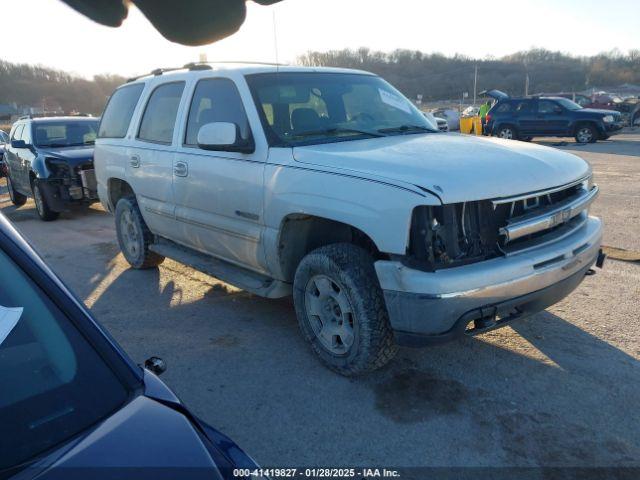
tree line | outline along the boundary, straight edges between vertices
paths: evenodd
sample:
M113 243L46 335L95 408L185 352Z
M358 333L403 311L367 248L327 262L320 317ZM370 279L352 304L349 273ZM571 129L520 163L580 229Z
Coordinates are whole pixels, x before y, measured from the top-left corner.
M106 101L116 87L124 82L125 78L118 75L96 75L90 80L55 69L25 64L18 64L0 60L0 104L16 104L20 107L30 107L43 108L50 111L60 108L66 112L75 111L97 115L101 114Z
M312 51L298 57L298 63L308 66L329 66L367 70L382 76L413 100L420 94L426 100L459 99L464 91L473 96L474 75L477 66L477 91L496 88L512 95L524 95L528 75L528 93L580 92L594 88L609 88L625 84L640 84L640 50L634 50L624 53L616 50L588 57L582 57L541 49L533 49L498 58L476 59L461 55L447 56L437 53L427 53L409 50L396 50L389 53L361 48L355 50L348 49L324 52Z

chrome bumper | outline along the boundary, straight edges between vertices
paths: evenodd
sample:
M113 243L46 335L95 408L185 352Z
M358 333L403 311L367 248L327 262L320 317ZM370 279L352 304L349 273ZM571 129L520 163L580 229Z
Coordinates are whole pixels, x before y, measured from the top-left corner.
M463 319L468 318L471 312L480 312L484 309L493 309L494 314L503 315L509 309L518 309L518 297L523 299L522 304L532 304L530 296L536 292L544 292L545 298L535 303L543 308L560 300L554 296L552 287L576 276L577 281L565 295L582 280L581 274L594 264L599 254L603 230L602 223L598 218L589 217L580 228L557 240L525 251L465 266L428 272L411 269L396 261L379 261L374 264L384 294L392 326L395 331L430 336L439 336L456 328ZM555 300L548 305L544 305L545 300ZM528 308L528 314L535 313Z

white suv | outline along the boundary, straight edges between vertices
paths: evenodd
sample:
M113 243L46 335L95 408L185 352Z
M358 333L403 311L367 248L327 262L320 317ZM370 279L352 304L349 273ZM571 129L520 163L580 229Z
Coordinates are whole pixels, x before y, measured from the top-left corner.
M594 263L602 264L600 220L587 214L599 190L592 182L590 165L575 155L527 143L436 132L418 108L380 77L361 71L321 68L191 64L182 69L155 71L150 75L132 80L115 91L104 112L94 153L99 195L105 208L115 213L118 239L124 256L134 268L154 267L167 256L259 295L273 298L292 295L302 334L325 364L343 375L355 375L382 366L393 357L398 345L419 346L483 332L539 311L563 298L580 283Z

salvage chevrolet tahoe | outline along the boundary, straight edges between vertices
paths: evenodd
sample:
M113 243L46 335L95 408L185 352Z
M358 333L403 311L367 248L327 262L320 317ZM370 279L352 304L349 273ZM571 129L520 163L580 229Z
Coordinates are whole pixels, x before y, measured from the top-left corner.
M192 64L176 70L159 70L117 88L104 111L96 144L95 161L99 196L105 208L114 213L118 240L125 258L135 268L154 267L167 256L256 294L272 298L292 295L301 333L326 366L344 375L355 375L380 367L391 359L400 345L420 346L484 332L539 311L560 300L577 287L594 263L601 263L602 223L587 213L598 193L589 164L574 155L536 145L438 132L404 96L378 76L354 70L289 67Z
M98 126L98 119L83 117L66 117L34 118L24 117L17 121L11 129L10 142L6 147L5 158L7 173L7 185L12 203L17 206L23 205L29 196L33 196L38 214L43 221L57 220L59 213L66 210L70 204L89 204L98 201L93 163L93 148Z

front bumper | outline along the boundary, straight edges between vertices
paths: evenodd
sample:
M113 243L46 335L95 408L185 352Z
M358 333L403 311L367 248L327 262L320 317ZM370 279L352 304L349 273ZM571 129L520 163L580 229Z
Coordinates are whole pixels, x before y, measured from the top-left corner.
M608 136L610 136L622 132L620 131L624 128L624 124L621 122L619 123L604 123L604 133Z
M390 321L398 343L411 346L418 346L450 340L459 336L478 333L502 326L514 319L532 315L559 301L579 285L588 269L595 263L599 256L603 229L601 221L594 217L588 217L584 224L567 236L534 249L464 266L428 272L411 269L396 261L377 261L375 267L384 294ZM474 323L475 329L467 329L468 325Z

